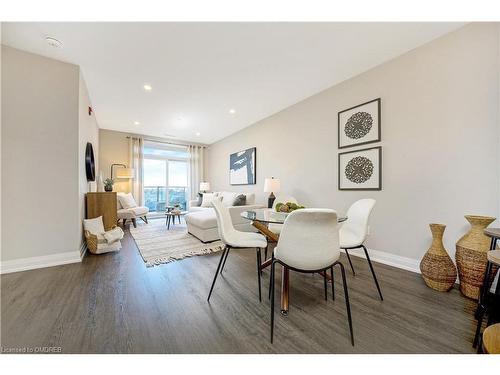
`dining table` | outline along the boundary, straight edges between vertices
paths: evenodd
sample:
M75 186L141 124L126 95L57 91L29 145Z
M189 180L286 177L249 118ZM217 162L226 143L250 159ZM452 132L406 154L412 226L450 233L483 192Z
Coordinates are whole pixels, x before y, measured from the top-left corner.
M274 224L283 225L289 213L278 212L270 208L261 208L242 212L241 217L250 221L255 228L273 242L278 242L279 238L279 234L274 232L269 229L268 224ZM282 267L281 290L281 315L288 315L289 305L289 269L286 267ZM265 261L259 266L261 270L271 266L272 262L272 258L263 260ZM347 217L338 217L337 220L339 224L347 220ZM321 275L331 281L331 277L325 272L320 272Z

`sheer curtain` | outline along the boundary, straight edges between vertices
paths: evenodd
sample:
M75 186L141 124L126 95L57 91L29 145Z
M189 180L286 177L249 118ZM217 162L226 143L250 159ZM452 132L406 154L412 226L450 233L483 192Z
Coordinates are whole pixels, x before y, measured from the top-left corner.
M200 182L204 181L204 147L195 145L189 145L188 150L190 155L189 160L189 183L190 199L196 199L199 190L199 186Z
M143 162L144 158L143 149L144 141L142 137L129 137L129 155L130 159L129 162L130 168L134 168L134 177L131 182L132 183L132 187L131 191L138 205L141 206L144 204L143 175Z

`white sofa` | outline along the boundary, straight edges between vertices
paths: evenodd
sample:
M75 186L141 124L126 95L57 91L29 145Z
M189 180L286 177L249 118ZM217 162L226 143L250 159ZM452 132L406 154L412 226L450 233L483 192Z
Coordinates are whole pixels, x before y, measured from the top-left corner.
M189 213L185 216L188 232L199 239L203 242L211 242L220 239L218 231L216 214L212 207L200 207L197 200L188 201ZM226 206L228 207L235 229L247 232L257 232L256 228L252 226L250 221L240 216L242 212L263 207L262 205L255 205L255 195L251 193L246 195L246 205L240 206L233 206L226 202ZM220 192L219 195L226 196L234 195L236 193Z

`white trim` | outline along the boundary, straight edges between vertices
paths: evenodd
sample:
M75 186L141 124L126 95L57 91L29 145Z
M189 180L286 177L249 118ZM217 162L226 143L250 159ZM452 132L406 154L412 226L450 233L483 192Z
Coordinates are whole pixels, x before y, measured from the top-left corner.
M3 274L28 270L54 266L81 262L80 254L79 250L70 252L58 253L44 256L25 258L18 259L0 262L0 274Z
M417 273L421 274L419 265L421 261L410 258L404 257L390 253L371 249L367 249L371 260L380 263ZM349 254L366 259L364 252L361 248L359 249L355 249L349 250ZM343 249L340 251L345 252Z

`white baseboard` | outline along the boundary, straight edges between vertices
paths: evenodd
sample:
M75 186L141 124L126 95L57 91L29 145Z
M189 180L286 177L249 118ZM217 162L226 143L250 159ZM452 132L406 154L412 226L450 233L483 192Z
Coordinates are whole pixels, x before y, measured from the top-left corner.
M421 274L419 266L420 262L421 261L410 258L404 257L389 253L377 250L368 249L369 255L371 260L377 262L398 268ZM359 257L366 258L363 249L354 249L349 251L349 255L353 255ZM342 252L346 252L343 249Z
M0 274L4 274L35 269L54 266L81 262L80 251L73 251L71 252L58 253L44 256L25 258L6 261L0 262Z

